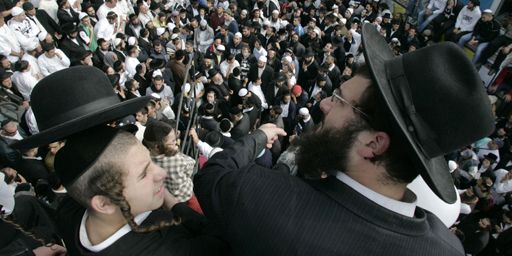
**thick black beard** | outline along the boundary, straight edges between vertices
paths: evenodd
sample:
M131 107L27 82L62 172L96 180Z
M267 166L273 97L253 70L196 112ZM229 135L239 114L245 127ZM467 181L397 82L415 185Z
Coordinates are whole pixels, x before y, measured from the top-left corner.
M299 142L299 149L296 156L296 160L298 168L298 173L307 178L320 178L323 173L329 174L335 171L345 171L349 160L349 152L357 137L360 132L368 129L367 125L360 119L349 120L343 128L339 129L326 128L316 131L309 132L302 135Z

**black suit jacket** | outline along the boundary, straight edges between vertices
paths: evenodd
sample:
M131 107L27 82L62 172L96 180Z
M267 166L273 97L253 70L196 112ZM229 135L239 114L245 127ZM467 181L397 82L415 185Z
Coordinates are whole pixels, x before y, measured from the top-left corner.
M76 25L79 23L79 16L71 7L70 10L71 15L66 11L62 9L59 9L57 12L57 16L59 20L59 22L61 26L68 23L72 23Z
M444 225L438 218L431 213L417 207L414 217L407 217L379 206L334 177L313 181L306 181L288 174L256 165L253 161L265 146L267 139L263 131L257 130L248 136L210 158L204 168L196 174L194 189L205 215L220 226L226 239L230 242L234 255L361 255L434 255L438 256L465 255L460 242Z
M77 65L80 63L80 59L83 54L86 50L86 45L80 37L76 38L79 44L78 45L66 37L66 38L61 41L60 46L61 49L69 58L72 66Z
M249 133L251 126L251 121L249 116L247 113L243 113L243 118L232 128L231 133L233 139L236 140L241 138L245 136Z
M55 37L55 33L56 33L62 34L61 28L48 14L46 11L39 9L36 11L36 15L35 15L37 19L49 34L53 37L54 41L55 41L59 40Z

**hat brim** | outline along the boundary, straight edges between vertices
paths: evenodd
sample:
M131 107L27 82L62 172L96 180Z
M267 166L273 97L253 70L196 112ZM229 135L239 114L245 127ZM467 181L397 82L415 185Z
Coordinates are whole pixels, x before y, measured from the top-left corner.
M416 164L420 174L428 185L440 199L450 204L455 202L457 198L455 192L453 180L450 174L447 161L441 156L430 158L425 155L413 136L408 131L406 123L398 104L393 95L390 83L387 78L386 73L385 62L396 57L384 39L375 28L372 24L364 24L362 28L362 43L364 51L365 61L376 84L387 106L400 130L402 136L410 149L408 151L412 153L406 157L411 157Z
M78 118L72 119L57 126L47 129L25 139L16 142L10 145L12 148L19 149L25 149L39 147L57 141L62 140L71 135L80 132L97 125L104 124L110 121L113 121L131 114L133 114L143 108L151 98L150 96L143 96L116 104L104 109L94 112L92 112Z

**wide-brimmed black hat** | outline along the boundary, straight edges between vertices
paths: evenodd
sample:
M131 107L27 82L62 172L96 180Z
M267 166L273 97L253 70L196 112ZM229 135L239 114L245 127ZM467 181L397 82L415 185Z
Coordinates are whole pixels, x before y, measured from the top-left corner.
M130 115L143 108L151 98L147 96L141 97L121 102L115 93L106 75L99 69L89 66L77 66L52 73L40 81L34 88L31 94L31 104L40 132L25 139L12 144L13 148L23 149L36 147L48 144L54 141L61 140L68 136L98 125Z
M488 135L493 131L494 125L489 102L478 73L463 52L455 43L441 43L430 46L396 57L386 42L372 24L364 24L362 30L362 42L364 49L364 55L372 77L380 92L400 132L397 136L407 144L411 153L408 157L412 158L422 177L433 191L445 202L452 203L456 201L454 186L444 154L452 152Z

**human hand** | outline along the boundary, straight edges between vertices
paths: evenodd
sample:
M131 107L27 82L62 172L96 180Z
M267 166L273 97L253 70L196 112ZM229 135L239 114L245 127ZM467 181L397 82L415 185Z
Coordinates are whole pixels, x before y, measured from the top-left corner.
M175 196L170 193L167 189L168 188L164 188L164 202L163 207L168 210L170 210L173 208L175 204L179 203Z
M197 145L199 143L199 139L196 131L195 128L191 128L189 132L189 136L190 135L192 139L194 144Z
M512 98L510 95L506 94L504 97L505 102L510 102Z
M50 246L41 246L33 250L34 255L39 256L51 256L66 255L67 249L59 245L55 244L54 244Z
M267 138L267 145L266 143L267 148L271 148L273 143L278 139L278 136L286 136L286 132L281 128L278 127L274 124L268 123L260 126L258 129L264 132Z

